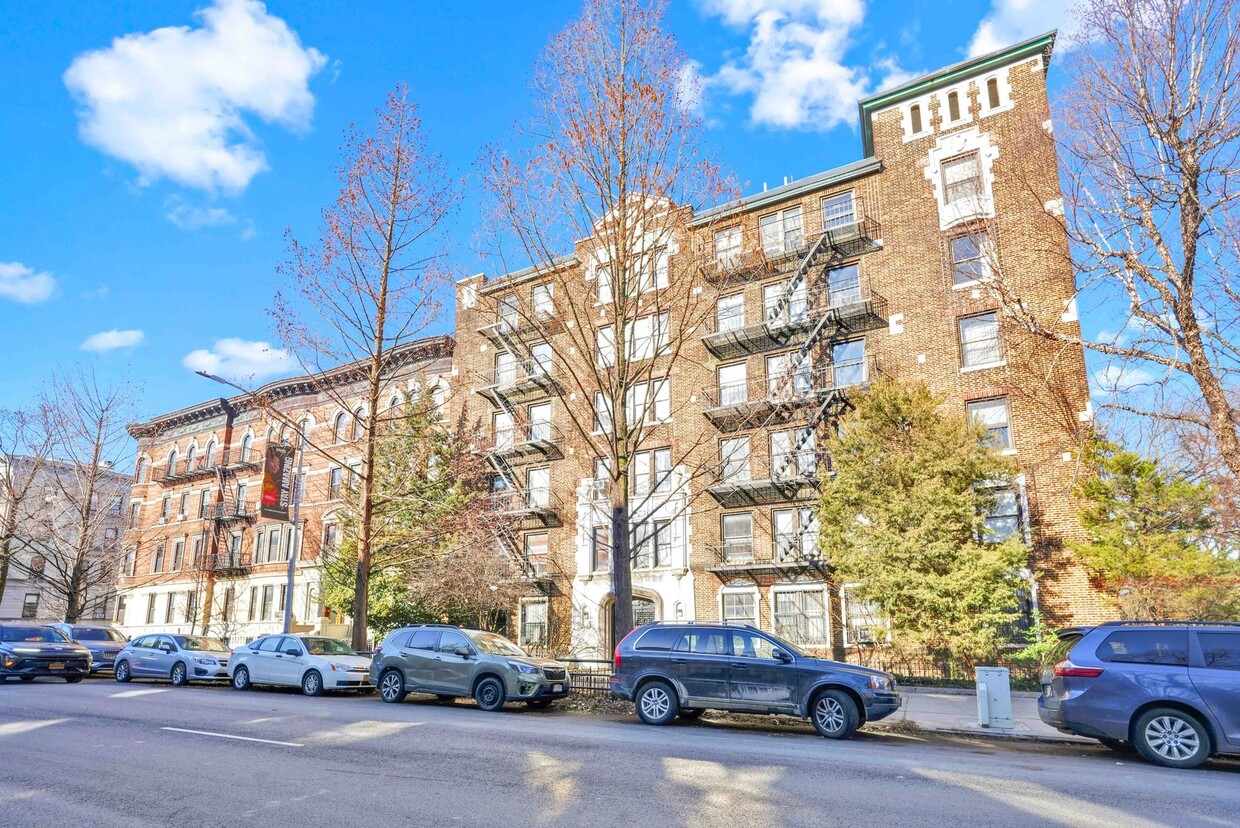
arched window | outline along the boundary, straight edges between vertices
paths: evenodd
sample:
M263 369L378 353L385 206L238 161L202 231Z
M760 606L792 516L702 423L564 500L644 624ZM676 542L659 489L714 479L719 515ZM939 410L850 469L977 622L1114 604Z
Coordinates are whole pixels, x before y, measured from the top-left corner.
M333 441L338 444L344 442L347 438L347 431L348 417L345 412L341 412L334 418L333 427Z
M144 457L139 460L135 475L135 483L145 483L147 479L147 475L149 470L149 461Z
M177 472L177 463L179 458L178 449L174 448L169 452L167 464L167 475L175 475Z
M390 401L388 406L389 410L396 410L400 404L400 399L399 395L393 395Z
M1000 96L997 78L992 77L987 80L986 84L988 107L990 109L997 109L1000 105Z
M364 428L363 420L364 412L364 408L357 408L353 415L352 439L357 440L362 439Z
M186 463L185 469L188 473L193 470L194 465L197 454L196 450L196 446L192 445L187 449L185 464Z
M947 97L948 103L948 119L953 122L959 120L961 116L960 113L959 94L954 91L949 93Z
M441 412L445 403L447 394L447 389L441 385L436 385L432 391L432 404L437 412Z
M240 462L249 462L252 449L253 437L252 435L247 434L243 439L240 450Z
M922 121L922 115L920 105L915 104L910 107L909 113L910 115L910 129L912 134L916 134L921 132L923 128Z
M210 468L214 467L216 463L216 458L217 444L214 438L211 438L208 442L206 447L205 462L205 467Z

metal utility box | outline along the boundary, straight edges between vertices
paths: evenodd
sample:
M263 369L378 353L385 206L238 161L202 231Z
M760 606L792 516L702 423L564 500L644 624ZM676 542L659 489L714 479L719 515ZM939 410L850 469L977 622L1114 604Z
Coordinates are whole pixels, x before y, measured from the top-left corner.
M977 667L976 672L977 702L978 708L978 724L983 727L999 729L1011 729L1013 725L1009 669L1000 667Z

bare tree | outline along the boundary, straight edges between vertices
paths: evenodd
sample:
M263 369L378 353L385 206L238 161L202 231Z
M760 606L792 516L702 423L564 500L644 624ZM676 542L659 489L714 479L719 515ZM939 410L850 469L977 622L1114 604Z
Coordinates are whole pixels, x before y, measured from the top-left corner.
M436 317L440 306L438 289L444 282L439 245L441 226L454 202L454 187L438 157L427 150L414 103L408 101L406 87L400 86L390 94L371 135L350 131L345 141L340 194L333 205L323 210L324 234L309 246L289 235L290 260L281 270L288 284L277 293L272 313L281 339L297 355L308 374L319 375L341 364L356 363L362 383L358 421L362 462L356 491L358 560L353 613L353 646L363 649L367 634L367 595L375 500L369 473L374 464L385 385L402 368L398 347L418 337ZM358 398L344 399L344 386L323 381L320 392L352 408Z
M126 465L133 447L125 426L132 421L132 392L126 385L104 386L92 373L82 371L50 378L40 403L54 455L45 462L42 475L43 497L38 510L30 514L29 543L37 557L43 588L62 609L65 622L79 621L93 601L105 600L115 586L123 556L118 538L124 521L123 506L130 485L129 475L114 470Z
M1057 244L1047 244L1047 255L1070 255L1077 275L1080 302L1118 316L1118 328L1095 341L1083 340L1050 317L1025 306L1014 283L1017 275L999 273L993 284L1016 323L1044 337L1079 345L1110 358L1114 411L1180 423L1204 433L1232 478L1240 477L1240 434L1235 392L1240 362L1240 291L1234 282L1240 257L1240 8L1236 0L1090 0L1079 9L1081 46L1065 58L1070 78L1058 97L1056 142L1062 161L1065 209L1053 222L1051 238L1069 238L1070 251ZM1042 128L1032 124L1026 139L1047 138Z
M50 452L50 436L41 417L24 410L0 410L0 602L8 585L12 556L26 544L18 535L19 527L27 510L27 503Z
M658 410L670 375L696 356L687 345L714 311L713 299L694 287L701 263L687 226L693 207L716 204L732 195L736 189L702 153L703 124L694 107L697 91L683 55L662 25L664 3L641 0L586 0L581 16L551 40L533 74L533 115L517 129L515 153L489 152L482 173L496 208L485 231L502 261L513 251L540 270L537 279L551 286L544 299L524 305L496 304L497 335L507 338L519 375L544 374L553 366L563 395L579 402L566 406L574 435L590 448L583 462L600 461L589 473L599 487L598 500L609 510L615 633L620 638L632 628L631 579L635 517L663 496L665 485L635 485L635 455L675 412ZM533 354L521 342L521 328L545 342L549 353ZM693 445L680 447L672 467L693 461ZM688 400L688 394L672 394L670 400ZM672 470L659 469L663 481Z

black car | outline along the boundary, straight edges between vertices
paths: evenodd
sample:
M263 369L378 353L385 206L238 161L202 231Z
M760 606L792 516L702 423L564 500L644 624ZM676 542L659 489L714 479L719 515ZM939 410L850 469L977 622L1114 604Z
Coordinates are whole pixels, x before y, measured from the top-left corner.
M60 677L71 683L79 682L91 672L91 658L89 650L68 640L62 633L48 626L26 622L0 621L0 680L16 676L23 681L31 681L40 676Z
M113 627L102 624L82 623L78 624L60 623L48 624L72 641L81 645L91 652L91 674L103 671L112 671L116 657L125 646L127 638Z
M664 623L638 627L616 647L610 687L614 696L635 702L638 715L646 724L664 725L676 717L694 719L708 708L760 714L788 714L810 719L822 737L837 739L849 738L864 722L881 720L899 709L901 702L894 677L881 671L812 657L775 636L750 626Z

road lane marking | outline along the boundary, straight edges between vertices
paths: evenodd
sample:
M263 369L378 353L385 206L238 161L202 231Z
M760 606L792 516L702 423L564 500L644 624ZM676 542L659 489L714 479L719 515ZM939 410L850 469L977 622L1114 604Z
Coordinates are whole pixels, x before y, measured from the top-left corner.
M168 688L150 688L148 689L142 689L130 690L112 694L107 697L116 699L123 698L131 698L141 696L168 692Z
M0 724L0 737L15 735L28 732L49 726L63 723L68 721L67 717L58 719L44 720L39 720L17 721L4 724Z
M294 747L304 747L303 744L250 737L228 734L196 730L172 727L161 727L160 730L229 739L285 746Z

